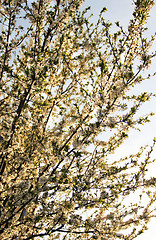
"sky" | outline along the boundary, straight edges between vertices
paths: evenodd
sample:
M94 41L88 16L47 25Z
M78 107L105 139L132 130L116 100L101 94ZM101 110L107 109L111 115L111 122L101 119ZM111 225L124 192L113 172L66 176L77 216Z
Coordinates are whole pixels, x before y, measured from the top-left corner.
M105 13L105 19L111 22L119 21L122 26L126 28L131 18L134 6L132 4L133 0L85 0L83 7L91 6L91 11L93 14L92 21L95 22L97 21L100 10L106 6L108 11ZM151 122L141 127L141 132L136 131L134 130L130 131L129 137L127 141L117 150L115 156L119 157L123 156L127 156L132 153L136 153L142 145L146 145L147 144L151 145L154 137L156 137L156 116L151 118ZM151 92L156 92L156 82L154 77L150 80L146 81L140 85L136 86L133 90L134 93L138 93L146 91ZM154 240L156 239L155 234L156 236L156 218L148 224L148 230L142 235L134 239L139 240L148 240L146 239ZM148 22L148 28L147 37L152 34L156 31L155 27L156 19L156 6L154 6L151 12L151 16ZM140 110L140 114L144 114L155 111L156 99L153 99L149 102L144 104ZM151 167L150 174L154 176L156 175L155 173L156 165ZM154 73L154 68L156 65L156 59L152 65L150 69L150 73ZM156 42L153 48L154 52L156 48ZM155 153L156 156L156 150Z
M107 7L108 11L105 14L105 18L111 22L120 21L120 24L126 28L128 24L131 17L132 11L133 11L132 0L86 0L83 7L91 6L91 11L94 15L92 18L93 21L97 21L100 10L104 7ZM128 155L132 153L136 153L142 145L146 145L147 144L151 145L154 137L156 137L156 116L152 117L150 124L148 123L141 128L141 132L137 132L133 130L130 132L129 139L117 150L116 155L117 156L126 155ZM143 234L139 237L136 238L136 240L148 240L146 239L154 240L156 239L155 234L156 236L156 218L150 222L148 226L149 230L148 230ZM136 86L134 92L137 93L145 91L154 92L156 93L156 82L154 77L150 80L146 81L140 85ZM151 16L148 22L148 35L152 34L156 31L155 27L156 19L156 5L151 12ZM140 114L144 114L155 111L156 99L153 99L149 102L144 104L144 105L140 110ZM150 174L154 176L156 175L155 173L156 165L151 168ZM152 73L154 72L154 66L156 66L156 60L154 61L149 71ZM156 42L153 48L153 52L156 48ZM156 156L156 150L155 153Z
M91 12L95 15L91 18L94 22L97 21L100 10L104 7L106 7L108 11L105 14L105 19L111 22L119 21L122 26L126 28L129 22L134 6L132 4L133 0L97 0L99 1L91 0L86 0L83 7L91 6ZM152 145L152 141L155 136L156 138L156 116L151 118L151 122L146 124L142 127L140 132L134 130L130 131L129 139L117 150L116 154L117 156L124 155L128 155L132 153L136 153L141 146L147 144ZM147 91L156 93L156 85L155 76L149 80L146 81L140 85L136 86L133 92L136 93ZM148 225L148 230L140 236L134 239L139 240L148 240L146 239L155 240L156 238L156 219L153 219ZM156 6L154 6L151 12L151 15L148 21L148 25L147 37L151 35L156 31L155 27L156 19ZM155 108L156 104L156 99L153 98L150 102L144 104L140 110L140 114L145 114L151 112L156 112ZM156 164L150 168L150 174L156 177L155 170L156 168ZM149 70L150 73L154 73L154 68L156 65L156 60L155 60ZM154 52L156 48L156 41L152 49ZM156 155L156 151L154 151L153 156Z

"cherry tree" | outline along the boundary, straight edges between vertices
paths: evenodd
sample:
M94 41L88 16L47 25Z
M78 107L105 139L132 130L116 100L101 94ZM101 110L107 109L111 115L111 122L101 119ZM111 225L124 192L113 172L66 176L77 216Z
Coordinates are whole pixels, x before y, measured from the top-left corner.
M123 28L119 22L114 23L117 31L112 34L111 23L105 20L105 7L99 14L99 18L94 25L91 21L89 8L82 10L83 0L36 0L32 1L22 0L2 0L0 4L0 26L1 30L0 41L0 166L0 238L22 240L47 238L44 239L133 239L144 231L150 218L155 216L154 210L155 198L154 187L156 183L156 179L147 175L148 166L153 162L151 156L155 143L153 139L153 145L141 148L138 153L119 159L114 158L112 154L128 138L129 130L150 121L148 120L152 113L144 116L136 117L142 103L149 101L153 94L145 92L138 95L129 94L131 89L151 75L145 77L146 69L150 67L152 60L155 56L150 49L155 37L145 38L146 26L150 11L154 4L153 0L132 1L135 8L127 29ZM143 199L146 195L147 200L145 205Z

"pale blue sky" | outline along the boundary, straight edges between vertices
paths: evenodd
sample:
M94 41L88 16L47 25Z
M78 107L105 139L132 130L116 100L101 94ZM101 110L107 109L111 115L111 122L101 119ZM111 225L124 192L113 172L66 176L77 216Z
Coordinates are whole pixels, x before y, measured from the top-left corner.
M131 17L132 12L134 7L132 4L133 0L97 0L99 1L93 0L86 0L83 7L91 6L91 11L94 15L92 18L93 22L97 20L99 12L103 7L107 7L108 11L105 14L105 19L111 22L120 21L120 24L126 28L127 25ZM135 131L131 131L129 137L128 141L117 151L117 155L120 155L121 151L127 155L129 155L132 151L134 154L138 150L141 145L145 145L147 144L151 145L154 137L156 137L156 116L151 118L151 122L145 125L141 128L141 132ZM140 85L137 86L133 91L136 93L147 91L156 93L156 80L154 76L151 80L146 81ZM137 240L148 240L146 239L155 240L156 238L156 219L153 219L149 225L148 224L149 229L143 234L139 237L135 238ZM156 24L156 6L154 6L151 12L151 16L148 22L148 28L147 37L152 34L156 31L155 22ZM155 107L156 105L156 100L154 97L150 102L146 103L140 110L140 114L145 114L152 111L156 113ZM156 64L156 59L155 59L150 69L150 73L154 73ZM155 171L156 165L151 168L151 174L156 177ZM152 49L154 52L156 49L156 41ZM156 150L153 155L156 154Z
M131 17L132 11L133 11L132 0L86 0L83 7L91 6L91 10L90 12L94 13L92 20L95 21L98 19L98 15L100 11L103 7L107 7L108 11L105 14L105 18L111 22L120 21L121 25L125 26L125 29ZM152 144L152 140L156 135L156 117L153 117L151 122L142 127L142 132L131 131L129 137L128 141L117 151L117 155L121 155L121 150L125 155L129 155L131 152L135 153L141 145ZM145 240L149 239L151 240L155 240L156 230L155 228L156 224L156 219L149 224L149 229L142 235L135 240ZM151 91L156 93L156 82L154 77L149 82L149 80L140 85L136 87L135 92ZM151 12L151 18L149 19L148 26L149 27L148 34L153 34L156 30L155 26L156 20L156 5ZM155 111L156 99L154 99L148 103L143 106L140 113L146 113L151 111ZM156 64L156 59L155 61L150 69L151 72L154 72L154 68ZM154 167L150 174L155 175L155 168ZM154 51L156 48L156 43L152 50Z

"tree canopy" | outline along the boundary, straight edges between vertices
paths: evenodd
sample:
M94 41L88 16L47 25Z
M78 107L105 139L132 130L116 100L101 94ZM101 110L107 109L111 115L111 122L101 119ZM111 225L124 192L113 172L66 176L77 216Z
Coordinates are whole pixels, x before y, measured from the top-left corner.
M150 66L155 54L149 51L156 36L145 38L146 25L154 0L138 0L132 1L135 7L129 26L125 29L118 22L114 23L116 27L116 31L112 33L111 23L105 20L106 7L102 9L96 23L92 23L90 19L90 8L82 9L83 0L36 0L32 1L22 0L1 0L0 6L0 122L0 239L19 240L38 239L42 237L46 239L97 239L102 240L125 239L130 240L135 238L145 230L148 222L154 215L154 207L156 195L154 191L156 178L147 176L148 166L153 162L151 156L155 143L155 138L151 146L143 147L135 154L118 159L114 158L112 154L128 137L129 130L147 122L152 113L141 117L137 117L140 106L149 100L155 94L144 92L138 95L129 94L130 90L145 79L144 72ZM146 195L148 200L144 203L143 199Z

